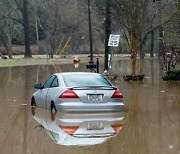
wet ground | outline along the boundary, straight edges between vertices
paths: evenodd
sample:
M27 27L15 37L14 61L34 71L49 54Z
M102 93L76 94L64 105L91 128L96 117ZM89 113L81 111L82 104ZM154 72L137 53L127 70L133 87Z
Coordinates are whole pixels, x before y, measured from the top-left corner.
M124 101L128 109L124 123L123 128L118 135L101 144L90 146L64 146L55 144L45 131L38 131L34 128L38 125L38 121L34 120L31 110L30 103L31 96L35 90L33 86L35 82L39 82L43 83L52 73L63 71L86 71L85 64L81 64L79 68L74 68L73 64L64 65L40 66L12 67L4 68L0 68L0 119L0 154L51 154L67 154L71 153L76 154L100 154L98 153L108 154L180 154L180 81L163 81L161 78L162 73L161 72L157 60L147 60L139 62L137 68L138 68L137 72L140 73L145 74L145 80L138 82L126 82L122 80L122 76L130 73L130 62L125 60L113 62L113 68L110 79L113 83L121 89L124 95ZM102 72L102 65L99 71ZM118 74L117 78L113 77Z

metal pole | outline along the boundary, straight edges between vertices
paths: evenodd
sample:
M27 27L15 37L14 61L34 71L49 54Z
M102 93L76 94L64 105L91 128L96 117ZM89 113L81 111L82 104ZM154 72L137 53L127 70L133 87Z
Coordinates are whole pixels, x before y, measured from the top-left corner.
M90 63L93 63L93 54L92 41L92 34L91 21L91 15L90 4L90 0L88 0L88 13L89 27L89 34L90 48Z
M111 13L110 9L111 5L110 7L111 3L110 0L106 0L106 19L105 34L105 53L104 66L104 70L107 70L108 72L108 55L110 48L108 45L109 36L111 32Z
M159 31L159 50L161 50L163 46L164 38L163 39L164 36L163 31L164 31L163 27L162 18L162 5L161 7L162 3L161 5L161 0L159 0L158 3L159 17L160 26Z
M98 57L96 63L97 67L96 69L98 70L95 72L99 73L99 59Z

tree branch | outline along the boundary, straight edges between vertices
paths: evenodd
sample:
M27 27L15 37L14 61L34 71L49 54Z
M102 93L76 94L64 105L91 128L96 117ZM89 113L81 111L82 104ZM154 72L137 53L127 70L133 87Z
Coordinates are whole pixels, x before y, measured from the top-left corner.
M2 17L10 19L22 25L23 27L24 25L24 23L17 19L13 17L8 16L4 16Z

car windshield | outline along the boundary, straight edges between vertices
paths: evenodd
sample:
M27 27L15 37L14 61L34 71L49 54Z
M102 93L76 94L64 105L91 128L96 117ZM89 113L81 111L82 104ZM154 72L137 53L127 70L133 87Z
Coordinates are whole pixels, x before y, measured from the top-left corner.
M71 75L65 75L63 76L65 84L68 87L77 87L92 86L111 86L110 82L104 77L102 75L86 74L75 74Z

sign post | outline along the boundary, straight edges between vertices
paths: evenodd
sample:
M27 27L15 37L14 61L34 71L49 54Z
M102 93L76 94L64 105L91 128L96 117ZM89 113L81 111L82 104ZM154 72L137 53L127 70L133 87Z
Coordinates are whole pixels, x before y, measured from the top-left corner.
M118 47L120 38L120 35L115 35L111 34L109 35L108 46L111 47ZM112 66L112 63L111 65L112 61L112 55L109 53L110 54L106 53L108 54L104 56L107 56L107 61L104 62L106 63L105 66L107 65L107 67L104 71L104 74L108 75L108 69L110 68L111 70Z

